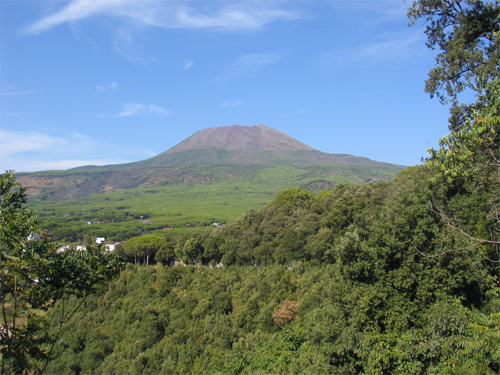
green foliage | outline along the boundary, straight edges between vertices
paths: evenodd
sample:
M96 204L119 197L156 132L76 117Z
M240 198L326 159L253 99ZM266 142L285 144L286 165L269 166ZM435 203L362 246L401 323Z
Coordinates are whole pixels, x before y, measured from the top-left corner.
M155 168L148 170L144 178L139 178L124 186L109 186L112 182L139 172L132 170L102 171L98 169L86 170L39 172L28 176L42 180L56 178L65 189L54 187L36 195L39 190L32 187L33 194L30 198L29 207L40 214L40 227L48 230L55 240L62 240L73 243L81 240L90 229L109 240L122 241L141 234L172 227L167 233L177 235L186 232L212 229L213 222L228 223L249 209L260 209L270 202L279 191L291 187L302 187L317 193L323 188L330 188L342 183L359 183L363 181L392 180L402 167L388 165L353 165L322 163L309 163L291 166L279 164L267 165L225 165L176 168ZM78 182L81 190L70 186ZM93 196L84 195L85 189ZM186 223L195 226L186 228ZM146 184L142 188L140 182ZM135 187L132 182L140 185Z
M428 38L427 46L432 49L438 48L441 52L437 55L436 66L429 72L429 76L424 90L432 95L437 95L444 103L449 96L456 102L457 95L467 87L473 86L478 87L481 79L489 81L499 78L498 61L500 61L500 43L498 39L500 7L499 1L465 0L450 1L442 0L415 0L408 11L408 17L411 25L420 19L424 19L427 24L425 32Z
M491 263L498 263L498 197L500 170L499 136L500 118L500 81L497 76L483 72L484 76L476 79L484 90L484 95L480 95L476 104L470 107L470 115L464 115L461 127L450 126L452 132L440 140L440 149L429 149L430 157L426 162L437 169L436 178L445 175L451 185L454 181L463 187L463 191L473 191L476 199L476 206L464 204L463 200L452 200L440 208L435 204L430 207L443 218L445 222L467 241L469 246L460 248L458 245L456 250L473 249ZM500 315L496 305L494 311L488 314L476 311L473 314L473 321L469 323L466 338L460 342L464 349L455 354L450 361L454 366L450 373L469 374L491 374L500 372ZM498 46L498 26L491 36ZM476 224L472 228L465 223L470 221L471 216L475 217ZM496 10L496 17L498 17L498 2L495 2ZM498 306L498 295L493 300ZM498 57L495 63L498 72ZM484 21L492 15L485 15ZM463 210L465 207L469 208L464 214ZM492 77L498 78L488 82Z
M142 256L146 256L146 263L149 268L149 261L150 257L156 253L159 249L167 243L166 238L157 234L153 234L149 235L145 235L137 237L134 237L129 240L125 242L124 248L126 255L134 257L135 263L137 263L137 258Z
M68 296L72 295L81 300L98 290L99 286L109 281L118 274L118 264L90 239L86 252L67 251L59 254L57 250L58 244L47 240L27 241L28 236L36 232L37 216L23 207L27 201L25 188L15 181L15 177L10 171L0 177L0 297L2 326L0 330L0 346L2 373L42 373L52 354L52 350L62 326L78 308L78 304L73 310L65 310L64 305ZM56 304L63 305L61 315L53 320L59 323L51 331L44 314Z
M435 171L426 165L404 170L394 183L379 183L363 185L345 184L314 196L299 189L286 190L271 203L258 211L250 210L234 222L210 232L187 233L172 239L156 255L186 261L187 266L130 267L100 295L87 300L85 309L64 329L61 342L55 349L57 358L50 363L49 371L57 373L236 373L258 374L271 373L391 374L466 373L468 364L477 363L478 353L464 349L462 343L474 337L467 331L471 308L488 315L495 297L491 293L495 283L490 276L496 272L477 251L450 252L434 259L426 256L463 246L468 242L427 206L430 199L456 212L457 218L476 235L485 229L479 224L488 194L471 193L460 181L449 182L443 177L435 177ZM484 367L495 370L495 358L482 355ZM213 264L222 261L224 268L210 268Z
M304 189L298 188L289 188L291 189L284 190L276 194L271 204L278 207L282 205L287 204L295 206L299 206L303 202L308 202L312 201L313 195L311 192Z
M461 346L464 348L459 354L458 362L460 370L464 373L496 374L500 369L500 313L498 309L499 300L497 298L495 309L497 312L486 314L479 312L473 312L472 321L468 325L466 339L460 342Z
M439 150L429 149L430 157L427 161L442 173L452 178L460 177L474 180L487 179L489 175L498 171L500 164L500 156L498 146L499 142L500 114L500 80L496 80L486 85L486 94L478 99L484 103L478 108L473 110L472 116L466 118L463 126L440 140L440 146Z

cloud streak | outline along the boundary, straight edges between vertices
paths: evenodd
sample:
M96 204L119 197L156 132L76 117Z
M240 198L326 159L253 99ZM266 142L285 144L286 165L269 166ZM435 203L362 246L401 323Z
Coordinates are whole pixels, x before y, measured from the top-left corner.
M153 104L146 105L139 103L128 103L123 105L123 110L116 116L121 117L138 116L143 115L141 116L156 117L166 117L172 112L169 110Z
M221 107L235 107L240 105L243 104L243 101L239 100L237 101L228 101L221 103Z
M302 110L296 111L295 112L279 117L282 118L288 117L292 116L306 112L312 110L312 108L307 108Z
M0 155L2 157L18 153L36 151L44 151L56 149L67 145L67 142L62 138L51 136L37 132L24 132L0 130Z
M4 89L6 90L0 90L0 95L4 96L15 95L28 95L33 94L39 92L39 90L20 91L11 91L8 89Z
M0 170L35 171L53 169L66 169L86 165L103 165L124 163L134 161L129 159L133 155L143 157L150 157L158 154L150 150L138 150L124 149L115 145L106 143L101 140L79 133L74 133L64 137L58 137L34 131L22 131L0 130ZM94 158L96 154L100 154L100 158ZM68 158L68 154L72 155L72 159ZM120 155L127 155L126 158Z
M97 84L96 89L99 91L111 91L111 92L115 91L118 87L118 83L114 82L111 82L110 84L102 86Z
M20 157L10 158L2 158L1 163L3 170L10 169L19 172L30 172L46 170L64 170L77 167L91 165L99 165L97 166L110 165L131 162L132 160L121 158L84 159L73 159L51 160L42 160L38 157L35 161L31 158L18 158Z
M15 155L24 153L37 152L65 153L70 152L74 153L76 150L84 152L94 148L101 142L89 136L76 132L65 138L61 137L57 137L44 133L33 131L22 131L0 130L0 156L4 156Z
M234 76L245 75L256 71L264 67L277 63L281 58L281 53L267 53L261 54L255 53L253 54L248 54L241 57L234 63L229 76Z
M100 166L118 164L130 162L131 161L126 159L120 158L105 158L103 159L68 159L49 161L36 161L28 166L32 171L47 170L64 170L82 166L92 165L96 165ZM27 171L24 168L23 171Z
M267 3L238 1L230 3L214 1L205 3L201 6L196 2L190 2L147 0L74 0L57 12L43 18L28 26L24 31L28 34L38 34L61 24L78 21L101 15L113 16L128 19L133 22L159 27L177 29L255 29L277 20L287 20L299 18L297 13L276 7L279 2Z
M410 58L421 50L417 47L423 45L421 35L412 34L405 36L387 35L379 36L379 38L384 40L366 44L357 49L342 49L331 51L323 56L323 61L327 63L333 63L338 65L342 64L360 62L366 62L374 64L389 60L404 59Z
M157 61L153 58L149 57L145 57L136 43L133 33L125 28L121 27L115 30L114 34L114 39L113 46L115 51L130 62L136 64L140 64L147 65L152 62Z
M420 42L420 37L411 36L407 38L397 39L373 44L365 47L353 56L353 58L358 60L363 59L369 59L372 61L376 62L408 55L413 51L412 46Z
M25 32L29 34L36 34L50 29L55 26L60 24L84 19L99 14L112 13L113 10L117 10L116 7L122 5L128 1L110 0L97 1L91 0L76 0L78 1L73 1L60 11L44 18L38 21L26 28Z

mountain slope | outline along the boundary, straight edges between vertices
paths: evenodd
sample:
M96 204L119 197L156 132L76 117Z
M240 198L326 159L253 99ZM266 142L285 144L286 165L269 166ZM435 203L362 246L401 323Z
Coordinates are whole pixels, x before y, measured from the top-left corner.
M199 131L170 149L152 158L135 163L125 164L121 167L131 168L142 167L165 167L186 165L248 164L289 164L317 162L322 163L352 164L378 167L391 164L377 162L366 158L343 154L330 154L319 151L277 130L259 124L250 127L237 125L207 128Z
M316 193L324 189L330 189L341 183L362 183L393 180L403 167L350 155L337 155L320 152L276 130L260 125L246 127L234 125L229 127L211 128L202 130L165 152L150 159L134 163L99 167L90 166L64 171L51 171L17 174L22 185L30 187L30 207L41 214L42 220L41 227L51 231L55 238L75 240L92 228L100 235L120 240L144 231L174 227L178 230L207 225L216 221L227 222L235 219L247 210L262 208L279 191L293 187L301 187Z
M360 182L391 180L403 167L345 154L328 154L317 150L277 130L259 124L247 127L238 125L207 128L199 131L170 149L150 159L132 163L104 166L84 166L65 171L50 171L22 174L17 175L22 184L31 187L31 195L44 199L67 199L80 198L115 190L132 189L160 184L185 183L213 183L218 180L244 178L256 172L257 168L241 168L241 165L251 166L290 165L301 170L307 170L307 175L325 175L344 176ZM207 171L207 167L214 169Z

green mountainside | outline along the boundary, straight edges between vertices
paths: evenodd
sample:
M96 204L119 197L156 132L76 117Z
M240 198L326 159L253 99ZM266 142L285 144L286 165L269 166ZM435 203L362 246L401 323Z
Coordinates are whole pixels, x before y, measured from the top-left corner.
M324 189L330 189L340 183L362 183L393 180L403 167L348 155L337 155L322 153L276 130L260 125L248 127L235 125L228 127L211 128L200 131L171 149L150 159L134 163L99 167L93 166L81 167L66 171L50 171L18 174L18 180L25 186L30 187L30 208L42 214L41 227L52 234L54 238L73 242L81 239L90 230L111 240L122 240L146 231L171 228L174 232L192 227L202 229L215 222L226 223L233 220L248 209L259 209L269 202L276 193L289 187L301 187L316 193Z

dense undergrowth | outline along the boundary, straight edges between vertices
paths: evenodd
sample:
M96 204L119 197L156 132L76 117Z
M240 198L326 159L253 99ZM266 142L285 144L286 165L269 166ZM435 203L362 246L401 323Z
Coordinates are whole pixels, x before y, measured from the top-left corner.
M47 368L50 373L132 374L139 373L235 373L258 374L271 373L396 374L497 373L500 368L495 352L495 335L485 335L497 309L497 266L485 258L498 259L494 245L472 243L469 238L443 221L440 213L448 213L459 227L478 237L485 236L492 228L495 218L489 214L494 193L487 187L472 187L463 182L437 178L428 166L410 167L400 173L396 182L361 185L344 185L315 195L303 189L289 189L277 194L270 204L258 211L249 211L231 224L207 233L194 233L168 239L156 252L156 265L149 267L129 264L119 279L86 301L84 306L66 326L56 349L56 357ZM172 259L183 260L190 265L171 267L166 266ZM192 265L223 262L223 269ZM483 332L482 337L470 325L473 321ZM122 252L123 259L131 259L129 254ZM296 314L289 306L298 307Z

